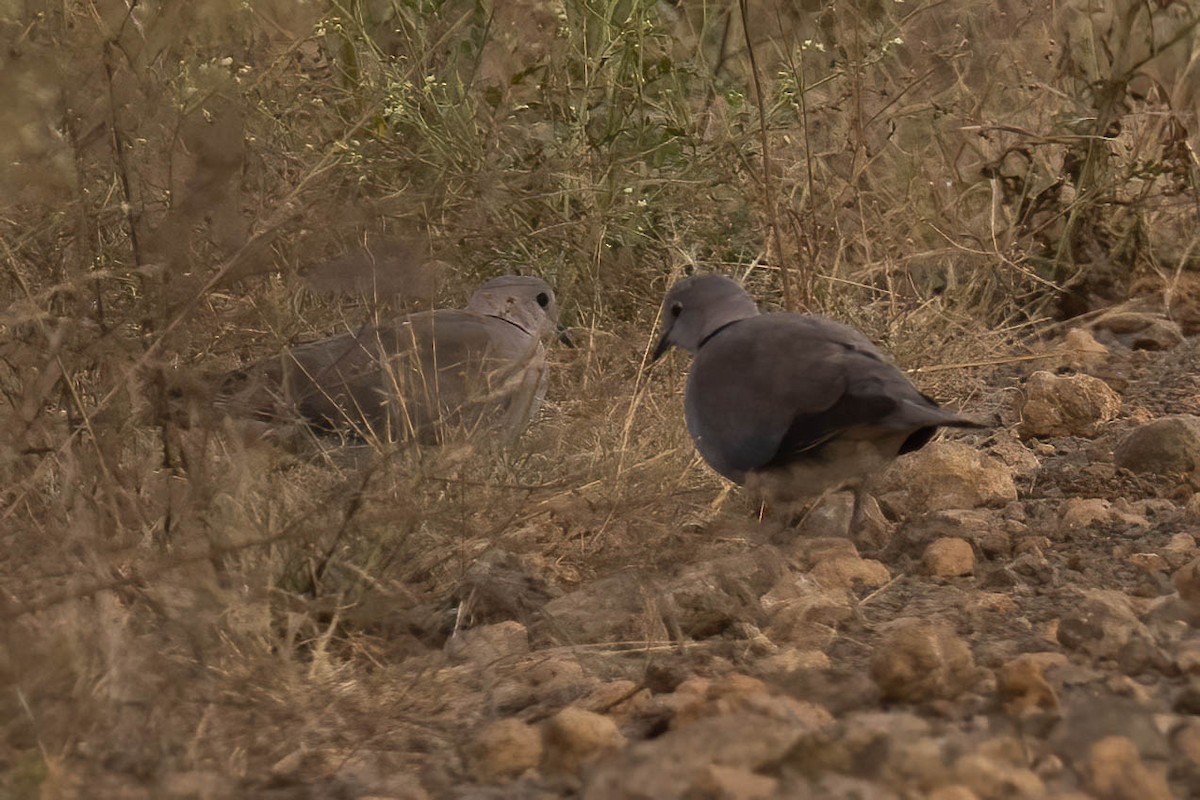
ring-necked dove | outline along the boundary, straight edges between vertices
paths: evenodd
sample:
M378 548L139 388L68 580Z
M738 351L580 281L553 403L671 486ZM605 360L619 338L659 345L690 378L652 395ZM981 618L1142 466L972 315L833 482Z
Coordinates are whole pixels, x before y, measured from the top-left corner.
M558 314L553 288L537 277L505 276L491 279L475 291L465 309L442 309L402 316L388 322L290 348L281 356L237 374L235 381L257 383L250 405L259 416L279 416L278 407L296 414L315 427L394 441L440 442L455 434L485 430L508 442L521 433L538 410L546 389L547 369L543 340L558 331ZM262 388L271 395L269 403L262 403Z
M662 307L663 331L651 358L656 360L673 344L695 355L685 391L686 425L700 453L714 470L736 483L746 485L770 500L785 503L842 489L854 490L851 532L860 524L868 480L898 455L916 450L930 441L939 426L983 427L978 423L940 408L937 403L916 389L870 340L853 328L824 318L791 312L761 314L753 298L734 281L717 275L687 277L670 288Z

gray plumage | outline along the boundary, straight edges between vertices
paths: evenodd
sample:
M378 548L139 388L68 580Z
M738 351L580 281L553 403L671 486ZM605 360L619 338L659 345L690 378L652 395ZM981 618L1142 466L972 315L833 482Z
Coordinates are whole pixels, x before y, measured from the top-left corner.
M774 501L787 502L845 488L856 492L852 528L861 520L863 498L870 478L898 455L918 449L932 438L939 426L980 427L978 423L945 410L921 392L859 331L828 319L796 313L760 313L755 302L735 281L713 274L682 279L670 289L663 303L663 330L653 355L656 360L673 344L695 355L684 396L688 430L707 463L729 480L752 487Z
M408 315L348 333L292 347L278 359L268 360L239 373L228 385L237 390L240 405L261 417L298 416L315 427L392 441L440 442L450 437L485 429L508 441L521 433L538 410L546 389L547 373L543 340L557 331L558 315L553 289L544 281L534 277L504 276L487 281L472 296L465 309L442 309Z

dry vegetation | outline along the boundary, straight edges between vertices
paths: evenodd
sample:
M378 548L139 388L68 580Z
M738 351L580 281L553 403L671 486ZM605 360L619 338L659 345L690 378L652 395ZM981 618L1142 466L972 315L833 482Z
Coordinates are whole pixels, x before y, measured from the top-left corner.
M511 619L532 626L534 654L582 653L600 677L639 676L675 646L659 621L632 643L600 642L538 620L545 599L624 575L644 586L682 566L745 551L754 513L734 501L711 520L720 482L696 459L680 415L681 362L643 370L658 303L669 282L690 269L736 273L772 305L817 310L854 323L887 347L930 393L988 414L1004 404L1011 374L987 365L1027 351L1056 322L1134 299L1196 329L1200 303L1200 49L1194 5L1180 3L869 0L854 3L602 0L338 0L0 3L0 551L0 797L416 796L418 781L435 797L471 781L461 751L476 725L508 713L486 675L445 669L450 634ZM513 451L345 452L314 439L298 452L246 437L212 409L204 378L360 321L377 307L313 290L306 273L374 237L404 238L414 264L434 258L453 264L435 300L455 304L484 276L531 273L551 281L581 346L556 352L552 386L541 418ZM691 637L694 671L754 660L735 627ZM572 700L550 695L527 704L534 722Z

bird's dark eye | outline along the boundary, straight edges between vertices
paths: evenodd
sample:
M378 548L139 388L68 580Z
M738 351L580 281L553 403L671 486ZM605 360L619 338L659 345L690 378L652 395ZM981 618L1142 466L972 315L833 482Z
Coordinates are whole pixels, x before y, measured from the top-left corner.
M672 305L670 309L670 313L672 317L678 317L682 310L682 304L677 302Z
M545 308L549 305L549 297L547 293L541 292L536 297L536 301L540 307Z

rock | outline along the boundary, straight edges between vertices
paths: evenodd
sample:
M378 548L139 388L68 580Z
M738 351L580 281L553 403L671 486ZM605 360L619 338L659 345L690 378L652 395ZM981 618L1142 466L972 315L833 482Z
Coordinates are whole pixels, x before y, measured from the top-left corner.
M941 538L958 538L974 544L988 558L1007 557L1012 553L1012 536L1005 528L1007 520L1002 519L999 512L993 509L949 509L934 512L909 520L897 536L916 546Z
M1196 541L1192 535L1185 533L1180 533L1172 536L1168 543L1162 550L1161 554L1166 561L1170 569L1176 570L1186 564L1196 556Z
M527 654L530 648L528 632L524 625L512 620L468 629L455 634L448 639L444 649L451 658L460 662L469 662L477 666L485 667L505 658L510 658Z
M1066 333L1061 349L1067 351L1060 363L1067 368L1087 372L1092 371L1100 366L1108 359L1110 352L1109 348L1098 342L1090 331L1085 328L1073 328Z
M929 723L914 714L901 711L886 712L871 711L851 714L802 736L788 753L784 768L789 771L793 770L811 779L831 773L843 773L876 777L880 775L901 780L911 779L930 782L940 782L948 775L944 768L939 769L930 757L928 745L917 744L931 741ZM887 754L886 762L879 761L882 754ZM913 755L917 756L917 764L909 759Z
M998 460L962 443L950 441L938 441L918 451L898 458L881 483L880 503L898 516L907 518L921 513L950 509L968 509L984 506L999 506L1018 498L1011 470Z
M615 723L608 717L569 705L545 722L542 733L543 752L542 769L548 774L576 775L584 765L605 754L621 748L625 742Z
M684 682L677 690L680 700L673 703L666 701L665 706L674 706L675 712L671 722L673 728L693 723L698 719L740 713L755 713L800 724L806 727L817 727L831 720L829 713L819 705L791 697L772 693L763 682L750 676L735 673L714 681L696 678Z
M927 800L979 800L979 796L965 786L958 784L954 784L938 788L926 795Z
M1026 383L1019 432L1023 438L1059 436L1078 436L1088 438L1096 436L1104 424L1116 418L1121 408L1121 398L1103 380L1087 375L1058 376L1046 371L1039 371L1031 375Z
M607 715L620 722L647 712L653 703L651 692L640 684L630 680L615 680L601 683L593 688L575 704L591 712Z
M536 768L542 757L542 739L537 729L519 719L507 718L489 723L477 734L466 750L468 767L474 779L483 783L492 783L514 779L528 770Z
M1200 558L1191 561L1180 568L1172 575L1172 581L1180 595L1182 601L1194 615L1200 616Z
M1106 330L1114 334L1118 341L1134 350L1165 350L1170 349L1183 341L1183 333L1179 324L1158 314L1130 311L1113 311L1102 316L1092 323L1093 328Z
M667 800L684 797L691 788L704 781L711 765L752 773L761 768L779 761L809 729L804 725L755 713L734 713L715 717L707 717L666 733L654 739L638 743L598 765L586 776L581 796L583 800L606 800L619 797L629 800Z
M1133 511L1128 504L1120 501L1114 503L1098 498L1070 498L1064 503L1061 515L1061 522L1064 529L1072 530L1111 524L1137 528L1150 528L1150 522L1143 516Z
M538 633L556 642L592 644L615 641L659 641L669 639L669 634L652 592L648 591L635 575L624 573L615 576L594 581L575 591L550 601L541 610L541 619L537 629Z
M954 699L975 684L978 675L970 649L947 625L916 618L902 618L888 625L888 630L871 654L870 674L886 698L916 703L937 699Z
M784 573L785 562L774 548L765 547L689 566L662 590L661 597L666 606L665 611L671 615L683 634L696 640L722 633L737 622L755 620L761 615L762 609L758 599L770 589Z
M1172 735L1172 744L1175 750L1194 766L1200 766L1200 720L1192 719L1186 719Z
M1017 475L1031 475L1041 467L1041 459L1009 429L999 429L994 432L994 440L988 445L988 452L1000 460Z
M770 676L781 676L803 669L827 669L831 663L829 658L822 650L809 649L787 648L758 661L757 666L761 673Z
M1041 779L1029 769L978 753L971 753L959 757L954 764L954 772L960 782L971 790L982 800L1007 800L1011 798L1028 798L1044 796L1045 788Z
M997 673L997 696L1007 713L1017 715L1033 710L1056 710L1059 706L1059 698L1053 687L1046 679L1044 673L1050 667L1066 664L1068 659L1060 653L1042 652L1024 654L1006 663Z
M590 692L600 681L585 675L582 666L572 657L564 653L549 655L537 654L505 667L501 672L502 676L492 687L492 702L497 711L509 715L538 704L554 706L570 703Z
M793 543L789 555L800 565L805 569L810 570L823 561L841 558L860 558L860 553L852 540L841 537L797 537Z
M1134 636L1150 641L1152 637L1144 625L1140 622L1130 606L1129 598L1121 592L1113 590L1086 590L1082 601L1060 620L1057 633L1059 643L1070 649L1084 652L1097 657L1116 657Z
M700 775L687 791L688 797L706 798L704 800L757 800L773 797L778 786L778 779L758 774L746 769L711 764L700 771Z
M936 577L955 577L973 574L975 562L974 551L970 543L963 539L954 537L940 538L929 544L923 555L922 564L925 572Z
M1200 522L1200 492L1193 492L1184 505L1184 515L1189 522L1195 523Z
M888 583L892 579L889 570L879 561L854 557L842 557L820 561L812 571L812 576L825 586L853 590L861 588L876 589Z
M1188 473L1200 466L1200 418L1192 415L1177 415L1164 417L1136 428L1119 443L1114 452L1116 466L1138 473L1172 475Z
M1060 517L1060 521L1063 528L1069 530L1087 528L1111 521L1113 517L1111 505L1107 500L1096 498L1085 498L1071 497L1063 505Z
M1092 790L1103 800L1170 800L1173 796L1164 775L1150 768L1143 762L1134 742L1123 736L1110 736L1099 740L1091 746L1086 767L1087 774Z

